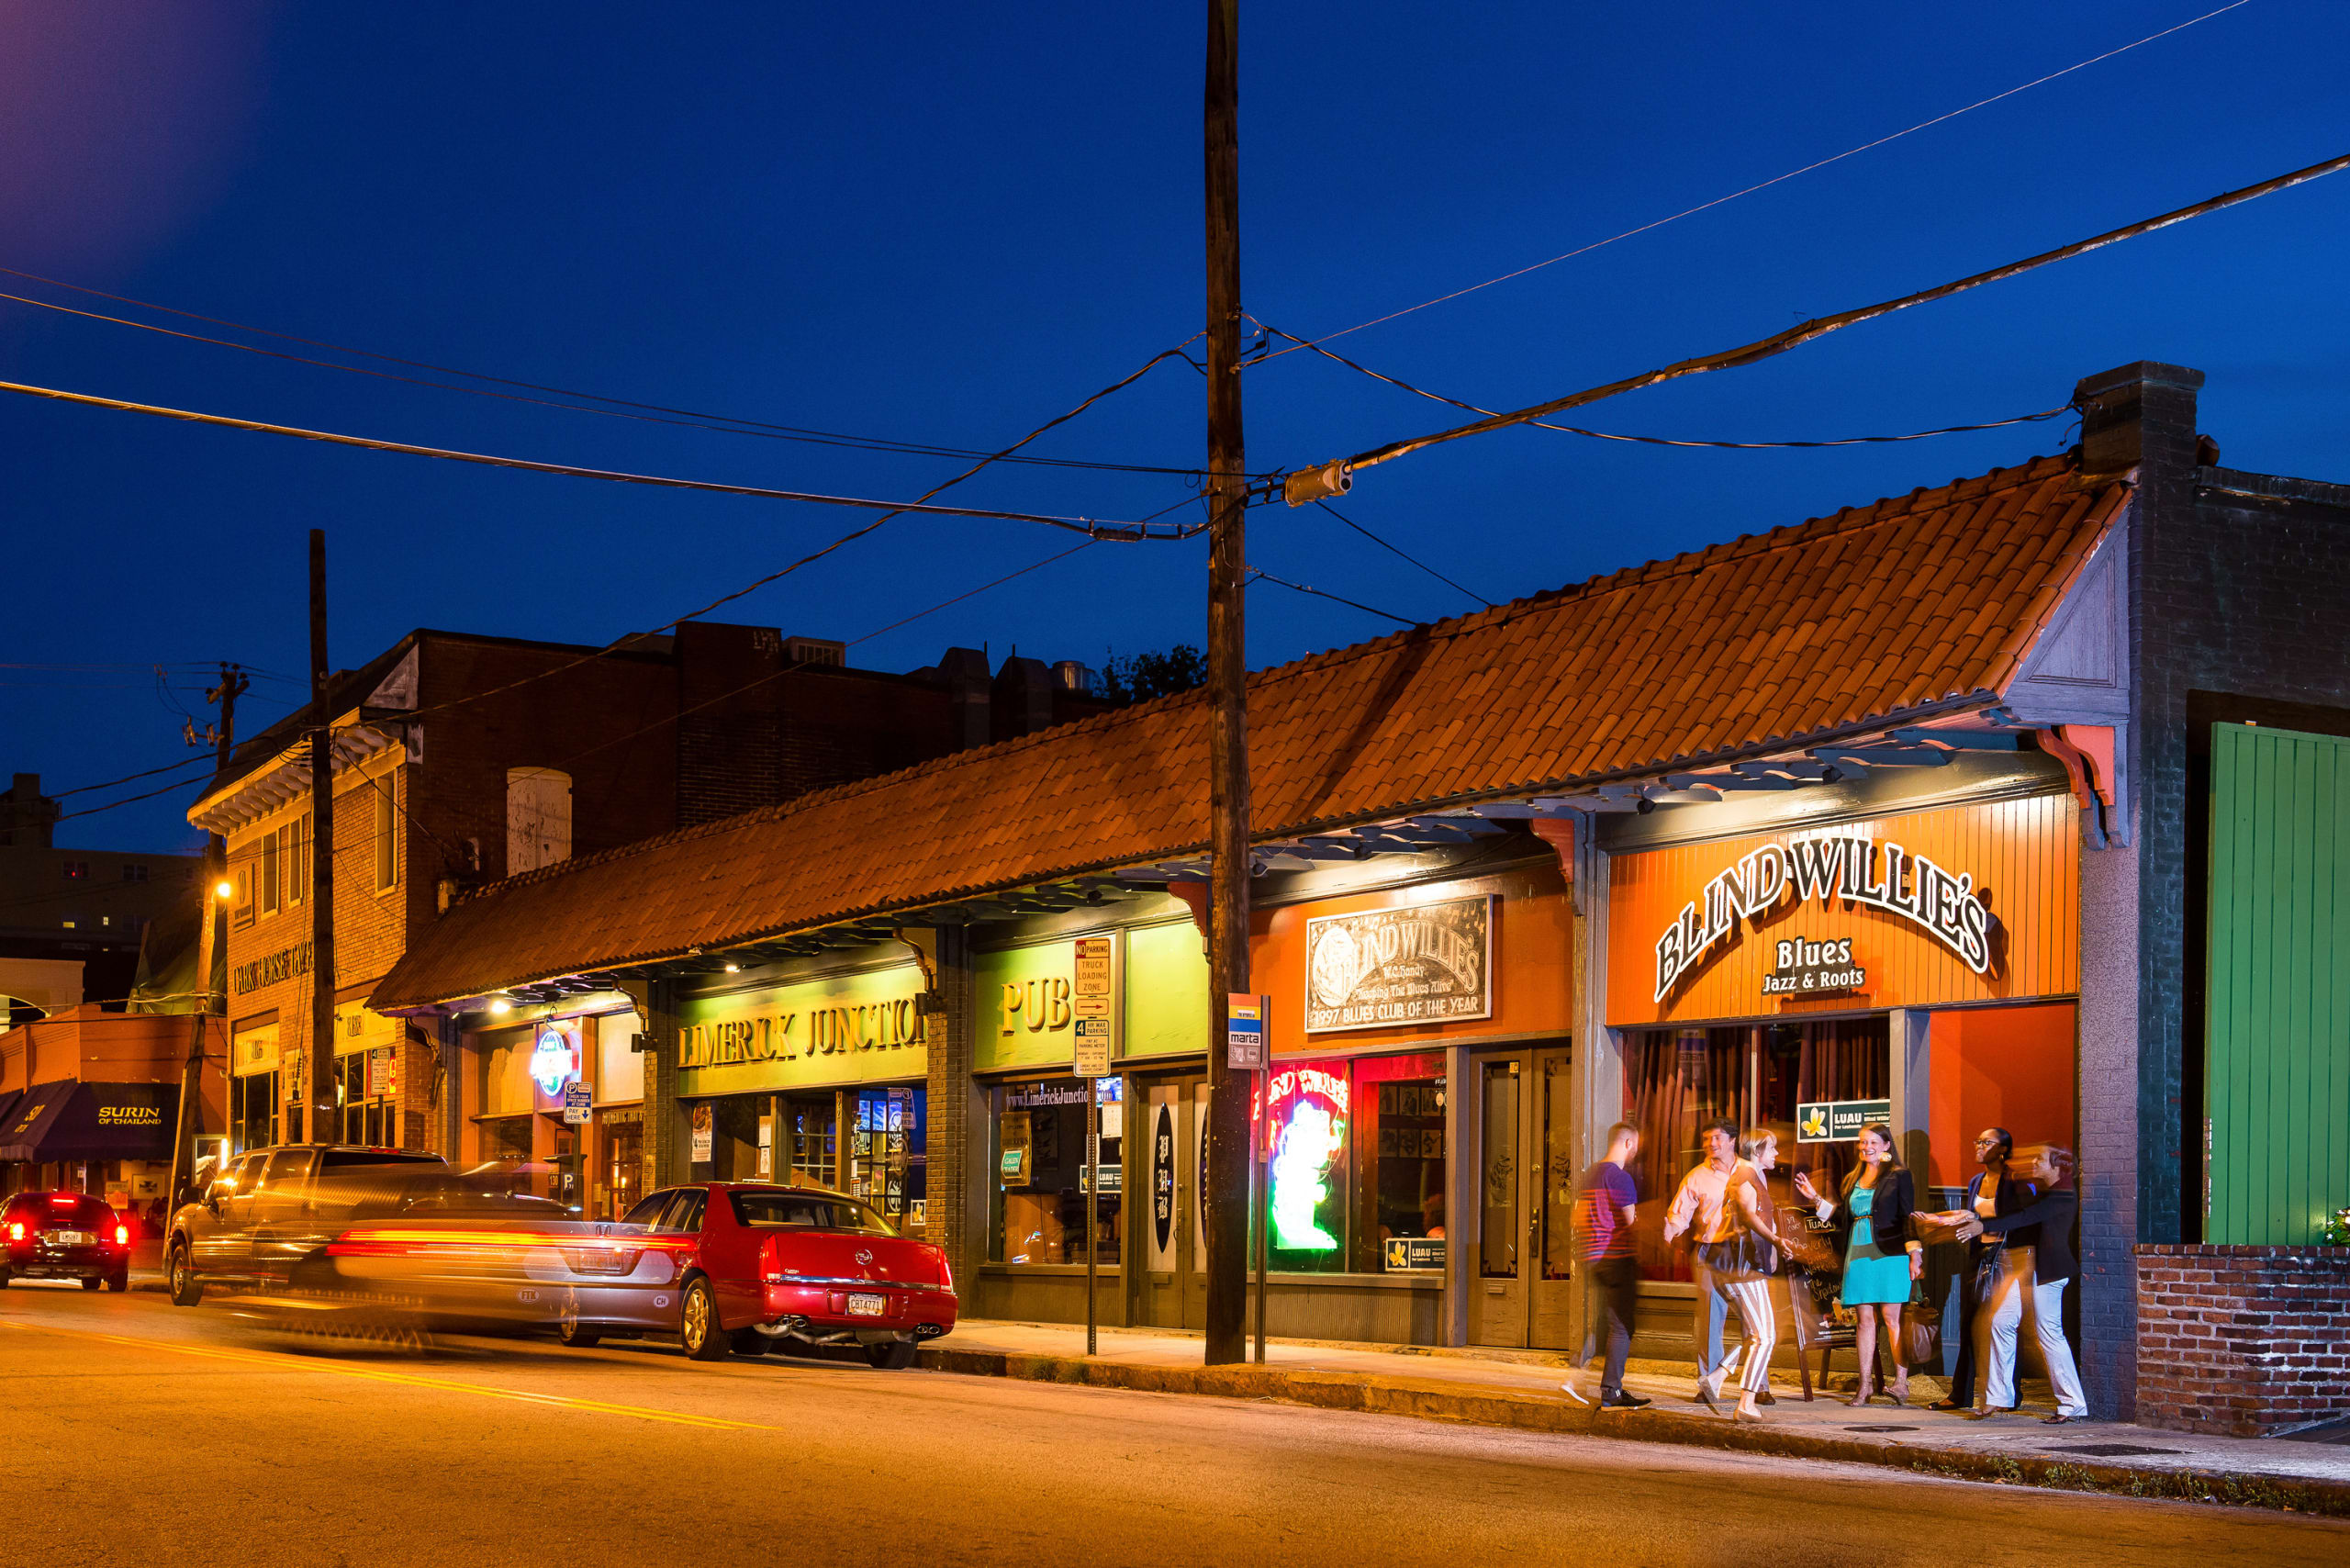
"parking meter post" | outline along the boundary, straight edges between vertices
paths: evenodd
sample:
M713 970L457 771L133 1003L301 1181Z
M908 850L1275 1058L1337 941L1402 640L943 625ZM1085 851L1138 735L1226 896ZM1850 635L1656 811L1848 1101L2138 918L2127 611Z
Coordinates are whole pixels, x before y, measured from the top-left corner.
M1266 1342L1269 1195L1269 1170L1267 1158L1269 1068L1261 1068L1253 1074L1256 1112L1251 1140L1251 1164L1253 1193L1252 1218L1255 1236L1256 1295L1254 1330L1254 1362L1262 1366L1267 1360Z
M1097 1302L1096 1292L1098 1263L1096 1227L1099 1196L1100 1079L1086 1080L1088 1099L1085 1157L1086 1334L1086 1356L1091 1357L1097 1353Z

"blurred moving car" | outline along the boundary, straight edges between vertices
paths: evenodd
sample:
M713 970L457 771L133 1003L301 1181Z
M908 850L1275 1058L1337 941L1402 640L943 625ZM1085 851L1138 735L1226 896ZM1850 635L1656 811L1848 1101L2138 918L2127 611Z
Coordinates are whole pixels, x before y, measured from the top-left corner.
M5 1241L5 1260L0 1262L0 1287L16 1278L79 1279L84 1290L96 1291L103 1284L118 1292L128 1290L130 1239L127 1220L101 1197L68 1192L28 1192L12 1196L0 1210L0 1239Z
M643 1199L621 1223L535 1222L520 1216L437 1220L410 1216L353 1225L324 1249L335 1289L418 1300L441 1319L532 1321L553 1326L565 1344L589 1347L604 1338L676 1333L689 1357L704 1361L816 1345L859 1346L877 1368L910 1366L919 1342L952 1331L959 1307L944 1249L905 1238L858 1200L827 1191L752 1182L713 1182L664 1189Z
M317 1258L326 1243L356 1219L404 1212L414 1201L442 1192L449 1167L441 1156L381 1148L331 1146L286 1146L249 1151L227 1166L199 1201L184 1205L172 1218L164 1252L171 1295L175 1305L196 1305L207 1283L284 1284Z

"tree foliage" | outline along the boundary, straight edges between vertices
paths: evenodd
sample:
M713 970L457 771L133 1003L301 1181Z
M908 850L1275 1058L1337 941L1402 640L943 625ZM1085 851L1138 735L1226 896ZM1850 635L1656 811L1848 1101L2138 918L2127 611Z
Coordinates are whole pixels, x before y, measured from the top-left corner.
M1120 705L1145 701L1202 687L1206 681L1206 662L1198 647L1179 644L1169 650L1107 658L1102 670L1102 696Z

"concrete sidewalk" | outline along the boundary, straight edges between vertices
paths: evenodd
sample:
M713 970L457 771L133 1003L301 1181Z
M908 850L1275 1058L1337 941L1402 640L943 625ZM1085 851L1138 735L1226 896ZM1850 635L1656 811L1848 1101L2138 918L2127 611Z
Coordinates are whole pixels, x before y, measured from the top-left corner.
M2320 1442L2205 1437L2118 1423L2042 1424L2046 1406L1979 1421L1922 1408L1942 1384L1918 1378L1907 1408L1880 1399L1863 1411L1824 1394L1808 1402L1774 1374L1775 1405L1764 1408L1762 1425L1737 1423L1694 1402L1691 1375L1636 1362L1626 1387L1656 1402L1642 1411L1596 1411L1562 1393L1566 1359L1543 1352L1487 1352L1280 1340L1269 1344L1267 1364L1203 1368L1198 1334L1120 1328L1098 1332L1099 1354L1086 1358L1082 1327L966 1319L949 1338L923 1348L919 1364L939 1371L1141 1391L1287 1400L1312 1406L1474 1424L1876 1464L1958 1478L2139 1496L2161 1496L2350 1518L2350 1447Z

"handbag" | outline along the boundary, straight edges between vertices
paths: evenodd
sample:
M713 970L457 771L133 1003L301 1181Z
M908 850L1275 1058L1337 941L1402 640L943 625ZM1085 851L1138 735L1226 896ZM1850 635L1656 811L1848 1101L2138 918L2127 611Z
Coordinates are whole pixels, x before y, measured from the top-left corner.
M1923 1279L1914 1281L1911 1296L1902 1320L1899 1349L1901 1364L1910 1368L1939 1365L1942 1356L1942 1309L1926 1299Z

